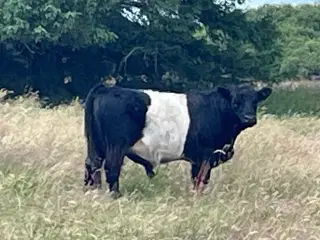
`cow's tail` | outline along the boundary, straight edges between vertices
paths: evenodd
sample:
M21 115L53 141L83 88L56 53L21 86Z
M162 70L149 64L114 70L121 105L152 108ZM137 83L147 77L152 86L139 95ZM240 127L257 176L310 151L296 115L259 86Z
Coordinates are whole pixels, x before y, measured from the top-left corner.
M102 137L103 134L99 128L100 125L95 118L94 99L95 101L96 97L103 93L107 93L108 92L108 88L107 88L101 83L102 84L98 84L91 89L88 94L85 101L84 108L84 124L85 136L87 140L88 148L89 146L88 151L94 150L98 157L103 158L104 158L105 146L103 136ZM91 154L88 152L89 156Z

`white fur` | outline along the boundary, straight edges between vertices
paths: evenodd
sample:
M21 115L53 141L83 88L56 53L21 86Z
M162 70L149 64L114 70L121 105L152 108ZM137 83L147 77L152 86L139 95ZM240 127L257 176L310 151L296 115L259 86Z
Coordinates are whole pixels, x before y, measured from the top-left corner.
M148 109L147 113L146 126L143 131L143 138L132 147L133 152L146 160L150 161L154 166L158 166L163 159L177 159L182 156L188 130L189 129L190 119L188 112L186 95L173 93L153 91L154 90L141 90L150 96L151 100L151 104Z

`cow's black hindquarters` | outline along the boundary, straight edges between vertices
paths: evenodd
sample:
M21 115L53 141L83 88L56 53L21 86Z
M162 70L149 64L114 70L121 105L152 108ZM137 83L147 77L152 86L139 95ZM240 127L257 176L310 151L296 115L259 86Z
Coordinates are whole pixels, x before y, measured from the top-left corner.
M128 150L124 147L116 146L112 146L108 145L106 149L104 167L106 179L106 181L108 185L109 190L112 194L114 198L117 198L122 196L121 191L120 193L119 179L125 155L126 151Z

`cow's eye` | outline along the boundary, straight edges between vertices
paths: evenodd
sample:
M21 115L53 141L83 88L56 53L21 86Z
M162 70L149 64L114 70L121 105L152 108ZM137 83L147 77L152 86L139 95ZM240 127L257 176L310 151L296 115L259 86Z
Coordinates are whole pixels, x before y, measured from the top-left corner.
M233 104L233 108L238 108L240 104L238 102L234 102Z

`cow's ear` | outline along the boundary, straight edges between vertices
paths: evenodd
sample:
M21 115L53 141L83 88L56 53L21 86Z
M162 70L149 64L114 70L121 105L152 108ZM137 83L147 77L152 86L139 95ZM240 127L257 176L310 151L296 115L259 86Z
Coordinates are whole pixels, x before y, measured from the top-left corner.
M231 94L229 89L222 87L217 87L217 90L225 99L230 100L231 98Z
M269 97L272 92L272 89L268 87L266 87L262 88L262 89L258 91L258 100L259 102L263 101Z

